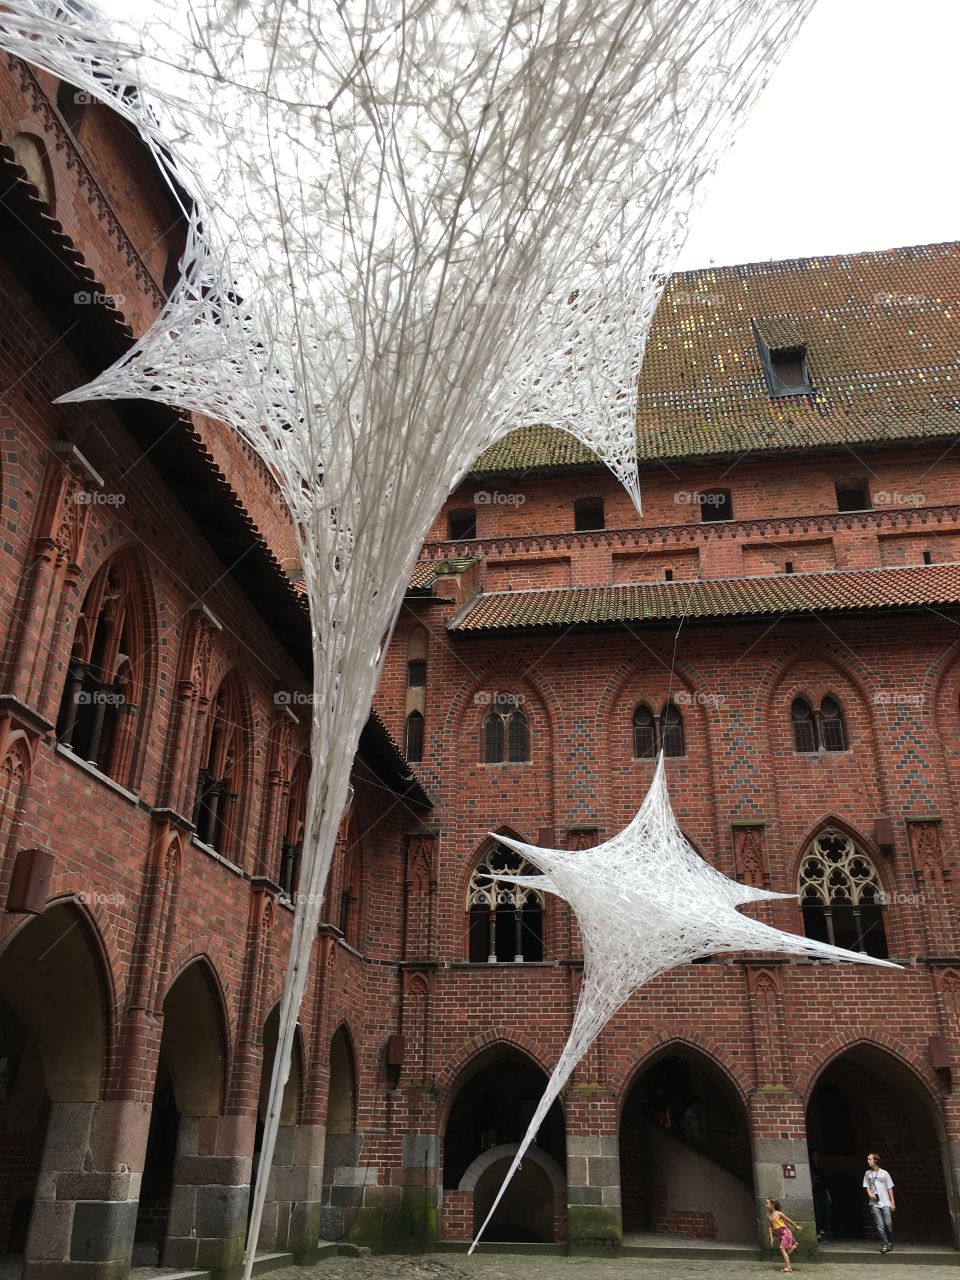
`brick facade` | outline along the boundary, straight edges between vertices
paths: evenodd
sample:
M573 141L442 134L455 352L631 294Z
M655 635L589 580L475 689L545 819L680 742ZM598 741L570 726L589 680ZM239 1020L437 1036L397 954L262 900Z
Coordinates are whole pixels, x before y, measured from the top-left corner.
M960 541L959 464L923 434L843 449L642 467L643 518L598 466L477 473L446 504L423 556L438 568L406 599L374 706L385 725L360 752L305 1001L273 1170L257 1168L264 1098L292 913L283 885L296 844L309 677L293 538L264 468L221 426L136 406L65 408L51 402L108 362L155 317L183 231L143 153L95 102L67 129L54 81L6 58L0 65L0 160L10 184L1 213L19 248L0 261L0 503L0 633L0 1127L0 1248L24 1249L28 1275L124 1276L132 1260L236 1270L252 1180L270 1177L263 1242L307 1258L321 1233L397 1250L471 1235L502 1148L511 1148L567 1036L583 964L576 924L564 904L546 901L538 960L469 964L468 881L496 831L576 850L611 835L636 812L654 765L634 754L633 711L675 704L683 720L683 751L666 762L673 805L690 842L725 874L792 893L809 844L825 829L850 837L877 872L888 950L905 968L874 972L757 957L690 964L659 978L626 1004L580 1065L500 1227L516 1238L567 1238L571 1248L615 1247L624 1228L701 1237L756 1227L761 1196L778 1196L791 1216L813 1222L809 1151L817 1143L850 1232L865 1230L855 1178L866 1147L879 1150L898 1182L903 1236L950 1238L960 1153L960 1108L950 1067L960 1049L960 941L956 894L960 681L954 600L924 610L687 620L674 650L675 626L656 623L477 633L455 628L480 593L654 581L798 574L954 561ZM795 698L841 703L846 749L799 754L790 729ZM530 760L484 764L483 720L504 691L528 720ZM644 1127L655 1124L686 1168L728 1178L730 1204L703 1199L645 1160ZM412 707L425 717L423 792L401 799L405 718ZM37 873L53 857L40 915L23 914L10 890ZM729 487L735 519L706 525L691 494ZM872 508L838 513L835 484L863 470ZM574 533L574 501L602 497L606 529ZM877 266L898 296L931 293L928 282L909 289L907 258ZM42 192L15 165L22 136L40 146ZM478 538L447 541L447 512L475 509ZM920 343L899 330L891 368L921 368ZM802 930L801 910L790 902L763 908L779 927ZM426 655L426 685L410 699L407 659ZM956 248L937 247L937 268L960 286ZM71 300L84 291L109 293L113 307Z

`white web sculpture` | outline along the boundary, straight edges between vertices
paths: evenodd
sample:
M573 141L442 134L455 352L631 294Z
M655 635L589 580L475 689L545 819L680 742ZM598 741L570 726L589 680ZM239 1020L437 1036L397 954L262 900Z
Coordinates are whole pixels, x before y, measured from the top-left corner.
M159 317L124 359L68 399L144 397L208 415L236 430L266 461L289 508L301 549L314 641L311 772L298 906L261 1158L270 1165L308 963L356 746L413 562L441 503L482 450L519 425L541 423L567 430L598 453L639 504L635 458L636 383L649 322L705 177L813 4L811 0L426 0L407 5L395 0L146 0L122 6L113 29L82 0L3 0L0 46L105 101L136 126L190 198L191 233L179 284ZM249 1276L268 1179L257 1186L245 1258Z
M582 937L584 961L582 985L569 1037L492 1206L469 1251L473 1252L545 1117L577 1065L609 1020L640 986L671 968L703 956L739 952L779 953L899 968L896 964L777 929L740 913L737 908L748 903L797 897L759 889L730 880L701 858L682 834L670 807L662 753L647 796L632 823L610 840L589 850L574 852L542 849L498 834L494 837L542 871L541 875L491 874L491 879L550 892L566 900L574 910Z

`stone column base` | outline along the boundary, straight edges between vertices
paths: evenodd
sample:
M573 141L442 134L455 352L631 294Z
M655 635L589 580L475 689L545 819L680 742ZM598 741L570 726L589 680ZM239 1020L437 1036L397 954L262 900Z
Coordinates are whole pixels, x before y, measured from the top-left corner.
M612 1135L572 1135L567 1138L568 1187L567 1192L567 1237L570 1254L608 1254L619 1250L622 1244L622 1220L620 1186L619 1139Z
M251 1116L181 1117L167 1227L161 1261L163 1266L181 1269L209 1269L224 1277L238 1274L242 1263L250 1196L251 1155L254 1143L255 1118Z

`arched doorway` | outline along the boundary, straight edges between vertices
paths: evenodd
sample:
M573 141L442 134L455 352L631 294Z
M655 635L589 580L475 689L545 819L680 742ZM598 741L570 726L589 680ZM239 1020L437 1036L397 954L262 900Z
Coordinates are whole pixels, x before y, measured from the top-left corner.
M33 1234L71 1257L71 1235L57 1240L56 1224L67 1212L60 1175L77 1180L84 1170L83 1155L69 1138L79 1124L91 1124L101 1093L107 1041L106 992L101 960L82 913L71 904L59 903L17 930L0 954L0 1252L34 1255ZM46 1191L37 1192L41 1170ZM104 1201L104 1215L114 1208Z
M481 1225L547 1084L546 1074L524 1054L510 1046L499 1044L477 1057L453 1089L443 1139L444 1233L472 1235ZM560 1102L554 1102L541 1128L534 1150L508 1188L484 1237L489 1241L554 1241L565 1198L565 1128Z
M672 1045L658 1054L637 1076L627 1096L621 1118L620 1147L623 1232L651 1232L728 1242L754 1242L757 1226L750 1133L746 1111L737 1089L715 1062L686 1045Z
M286 1248L290 1235L291 1217L296 1199L288 1176L285 1181L283 1174L289 1172L295 1164L295 1131L299 1113L302 1081L302 1059L299 1026L296 1030L290 1074L284 1088L279 1127L276 1140L267 1195L258 1243L261 1248ZM280 1004L273 1008L264 1025L262 1040L263 1051L250 1188L250 1214L255 1190L260 1175L263 1138L269 1106L269 1094L279 1037Z
M906 1065L875 1045L862 1042L832 1061L821 1073L811 1093L807 1109L807 1136L813 1170L819 1169L830 1198L828 1236L834 1239L875 1239L875 1233L862 1184L867 1152L876 1152L897 1186L894 1226L897 1242L950 1243L952 1236L944 1167L944 1130L938 1110L926 1087Z
M170 988L163 1003L163 1025L135 1233L137 1261L144 1265L180 1265L170 1258L170 1211L176 1200L195 1198L197 1184L191 1179L204 1176L200 1170L199 1119L220 1115L223 1086L223 1024L214 982L206 964L197 960L182 971ZM183 1177L183 1166L193 1160L190 1182ZM179 1258L181 1251L174 1245L172 1252Z
M323 1233L328 1239L339 1239L346 1233L362 1200L363 1189L356 1172L359 1165L361 1138L357 1131L357 1081L353 1046L347 1028L342 1024L331 1038L330 1063L324 1156L323 1185L324 1210L322 1215Z

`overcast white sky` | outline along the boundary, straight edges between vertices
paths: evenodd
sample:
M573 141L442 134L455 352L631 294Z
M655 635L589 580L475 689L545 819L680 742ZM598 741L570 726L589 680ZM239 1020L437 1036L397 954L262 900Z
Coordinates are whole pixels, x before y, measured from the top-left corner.
M682 269L960 239L960 147L957 142L960 35L960 4L955 0L820 0L780 65L734 145L721 162L677 266Z

